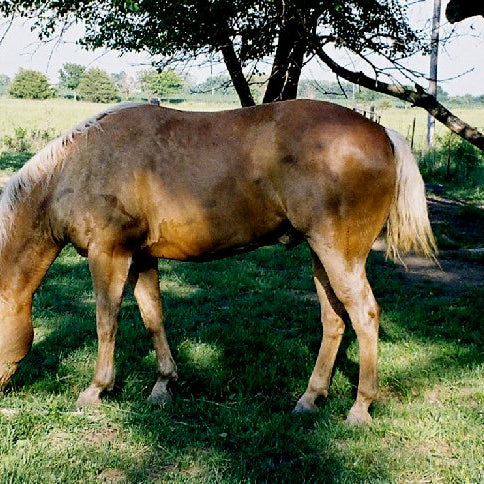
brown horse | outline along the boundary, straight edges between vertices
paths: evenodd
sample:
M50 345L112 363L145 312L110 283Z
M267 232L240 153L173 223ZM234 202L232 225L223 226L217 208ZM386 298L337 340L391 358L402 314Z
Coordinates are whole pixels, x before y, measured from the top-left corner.
M114 347L120 306L126 282L131 281L144 323L154 339L159 375L150 398L161 403L169 398L167 383L178 375L164 332L158 278L157 257L188 261L207 260L270 243L306 240L312 251L315 283L322 310L323 340L307 389L296 405L296 412L315 411L315 398L327 394L332 368L344 329L343 316L346 311L358 336L360 352L360 376L356 401L347 419L354 423L369 421L368 407L377 395L377 348L379 309L365 275L365 261L373 243L387 220L389 254L398 258L399 252L416 251L432 256L435 246L428 219L422 178L407 144L399 134L384 128L345 108L328 103L298 100L216 113L182 112L151 105L119 106L85 122L38 153L10 180L0 202L0 389L5 386L32 345L31 298L62 247L69 243L88 258L97 304L98 359L92 384L79 395L78 406L97 404L103 391L111 389L114 383Z

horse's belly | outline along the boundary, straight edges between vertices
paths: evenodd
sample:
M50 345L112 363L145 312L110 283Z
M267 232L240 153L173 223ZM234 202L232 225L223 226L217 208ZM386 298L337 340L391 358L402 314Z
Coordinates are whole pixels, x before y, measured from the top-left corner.
M243 250L249 250L268 243L276 242L279 237L283 235L284 229L280 219L276 218L269 220L258 220L250 219L238 220L228 217L224 219L218 219L210 221L204 220L191 220L182 222L174 220L163 220L155 230L151 229L145 248L148 253L154 257L181 260L195 260L219 258Z

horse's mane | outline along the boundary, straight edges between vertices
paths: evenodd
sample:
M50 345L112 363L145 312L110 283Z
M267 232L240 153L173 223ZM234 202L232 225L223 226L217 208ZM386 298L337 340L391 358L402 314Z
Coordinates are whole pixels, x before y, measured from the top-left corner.
M66 133L48 143L44 148L35 155L16 173L8 181L0 198L0 250L5 243L13 223L15 209L19 201L29 195L35 187L42 183L47 184L52 177L62 166L66 150L74 141L76 137L87 134L93 128L101 129L99 122L102 118L125 109L144 105L140 103L124 103L112 107L92 117L85 120Z

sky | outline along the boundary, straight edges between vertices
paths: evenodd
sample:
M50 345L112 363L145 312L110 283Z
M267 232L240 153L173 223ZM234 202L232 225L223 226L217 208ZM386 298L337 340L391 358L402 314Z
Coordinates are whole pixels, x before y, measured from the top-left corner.
M5 74L12 78L21 67L40 71L45 73L54 84L58 81L58 72L64 63L72 62L92 67L100 67L111 73L124 71L133 76L139 71L150 68L150 58L143 54L128 54L121 56L118 52L99 50L89 53L74 43L82 30L78 28L69 32L60 43L40 44L36 33L30 31L30 24L20 19L14 22L10 29L5 33L7 21L0 18L0 39L4 38L0 45L0 74ZM453 95L484 95L484 17L474 17L452 26L447 23L444 12L448 0L443 0L441 36L445 36L454 28L454 39L442 47L439 53L439 81L444 90ZM410 14L411 24L429 28L429 20L434 0L413 0ZM315 79L331 80L335 78L328 69L316 62L312 62L303 70L303 77ZM195 81L201 82L212 73L223 72L223 65L207 65L203 67L193 68L188 72ZM408 66L427 73L429 60L421 55L408 62ZM341 53L340 61L352 67L345 58L345 54Z

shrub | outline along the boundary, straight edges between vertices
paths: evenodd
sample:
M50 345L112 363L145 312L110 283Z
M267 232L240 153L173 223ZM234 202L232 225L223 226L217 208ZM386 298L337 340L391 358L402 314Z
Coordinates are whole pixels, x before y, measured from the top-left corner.
M31 70L21 69L16 75L9 87L9 92L11 96L18 98L45 99L53 97L55 93L54 88L49 83L48 79L43 73Z
M77 91L80 97L84 100L92 102L107 103L120 99L118 90L112 78L104 71L98 68L92 68L85 72L81 78Z
M463 139L451 132L450 132L438 138L436 147L422 154L420 158L420 166L425 177L443 180L462 181L466 181L471 179L478 175L479 170L484 166L484 153Z
M51 129L36 129L28 130L22 127L16 127L13 135L5 135L1 140L2 144L8 151L17 152L37 151L43 147L49 140L54 138L57 134Z

